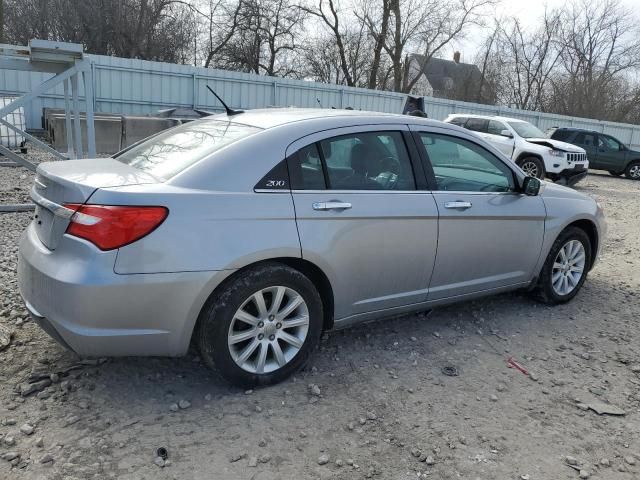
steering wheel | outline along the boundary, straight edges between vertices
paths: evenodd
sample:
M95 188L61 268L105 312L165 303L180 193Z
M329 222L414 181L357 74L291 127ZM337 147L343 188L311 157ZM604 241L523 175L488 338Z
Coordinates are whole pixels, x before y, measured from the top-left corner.
M396 187L401 170L401 163L394 157L390 156L386 156L379 159L380 173L376 176L375 180L382 185L383 188L390 191Z

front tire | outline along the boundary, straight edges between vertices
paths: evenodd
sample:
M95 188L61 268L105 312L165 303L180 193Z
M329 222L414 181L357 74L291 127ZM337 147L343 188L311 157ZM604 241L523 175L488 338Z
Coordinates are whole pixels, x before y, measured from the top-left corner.
M278 263L270 262L243 271L209 300L199 319L196 340L203 359L207 365L217 371L230 383L243 388L277 383L287 378L304 365L319 342L323 321L323 306L319 293L311 281L299 271Z
M625 176L630 179L635 180L640 180L640 161L635 161L630 163L627 167L625 171Z
M518 166L528 175L540 179L545 179L545 169L544 164L539 158L535 157L525 157L518 162Z
M552 305L566 303L576 296L584 283L590 267L592 246L589 237L582 229L575 227L569 227L560 234L552 246L542 269L535 292L538 299L545 303Z

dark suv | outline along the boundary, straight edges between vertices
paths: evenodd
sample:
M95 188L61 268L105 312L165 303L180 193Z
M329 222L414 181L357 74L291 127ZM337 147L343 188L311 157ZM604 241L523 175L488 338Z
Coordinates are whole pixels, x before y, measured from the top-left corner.
M624 174L629 178L635 180L640 180L640 151L632 150L617 139L609 135L594 131L574 128L562 128L554 127L545 132L549 138L573 144L584 148L587 153L590 168L605 170L616 176Z

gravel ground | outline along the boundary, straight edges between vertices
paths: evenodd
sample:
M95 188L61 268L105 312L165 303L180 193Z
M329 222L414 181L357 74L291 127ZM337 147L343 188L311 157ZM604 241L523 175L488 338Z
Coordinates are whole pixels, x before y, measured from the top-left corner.
M0 478L35 479L329 479L554 479L600 478L610 480L640 478L640 307L637 294L640 283L640 183L594 173L577 187L600 200L608 216L610 229L602 257L575 301L553 309L536 303L523 294L508 294L436 310L431 316L413 315L326 334L309 367L279 386L244 392L231 388L206 369L195 354L179 359L124 358L84 362L64 350L27 318L15 285L18 236L30 221L30 214L0 214L0 324L14 331L11 345L0 354ZM1 168L0 177L1 201L24 201L32 177L23 169ZM594 401L621 408L620 416L597 414L587 406ZM44 389L23 398L17 386L31 380ZM507 364L510 356L530 372L529 377ZM167 461L155 458L158 446L168 449Z

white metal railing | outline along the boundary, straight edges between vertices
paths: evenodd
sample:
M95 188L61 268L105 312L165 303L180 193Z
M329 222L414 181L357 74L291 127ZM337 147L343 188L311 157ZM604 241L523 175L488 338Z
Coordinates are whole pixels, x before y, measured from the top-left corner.
M183 107L217 111L222 109L206 88L210 84L230 106L249 109L272 106L325 107L347 108L397 113L402 112L406 99L404 94L243 73L148 61L85 54L92 64L91 73L93 80L90 84L96 94L92 106L96 112L131 114L137 115L151 113L162 108ZM559 115L429 97L424 97L425 109L429 117L441 120L451 113L471 113L510 116L527 120L543 130L555 126L570 126L608 133L633 146L640 146L640 126ZM27 87L47 80L45 73L12 70L3 67L0 71L0 96L15 96L25 93ZM49 91L40 93L25 108L27 127L33 129L41 128L42 107L64 108L64 92L61 84ZM85 111L84 88L80 84L78 102L80 110Z

